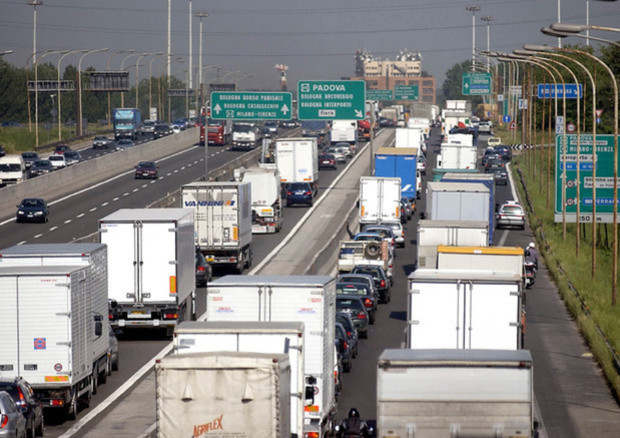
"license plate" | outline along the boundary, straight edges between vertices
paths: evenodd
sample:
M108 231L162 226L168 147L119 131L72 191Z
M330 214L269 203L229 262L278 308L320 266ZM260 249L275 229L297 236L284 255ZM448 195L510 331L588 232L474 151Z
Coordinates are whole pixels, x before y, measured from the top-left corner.
M138 311L133 311L128 314L128 318L150 318L151 316L150 312L140 310Z

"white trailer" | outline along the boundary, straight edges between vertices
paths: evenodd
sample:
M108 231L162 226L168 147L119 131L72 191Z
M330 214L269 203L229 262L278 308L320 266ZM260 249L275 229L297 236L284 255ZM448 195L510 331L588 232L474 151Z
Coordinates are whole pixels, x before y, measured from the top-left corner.
M196 247L204 254L208 262L215 266L226 267L231 267L240 272L252 265L252 229L251 188L250 183L228 182L195 182L181 186L182 208L189 209L195 211L194 231Z
M464 266L478 266L489 267L494 270L507 271L524 278L524 252L523 248L517 247L490 247L485 245L475 246L477 245L467 246L464 244L457 246L447 246L441 245L437 247L437 269L459 269Z
M437 159L437 168L442 169L476 169L477 163L477 150L476 146L470 146L453 143L442 143L440 154Z
M290 386L290 364L286 355L230 352L215 352L172 355L157 360L155 364L156 386L156 421L158 438L196 437L215 438L219 437L290 438L289 414Z
M456 134L448 134L446 137L446 143L463 145L464 146L474 146L473 138L473 134L463 134L460 133Z
M420 152L422 148L422 141L424 140L423 131L419 128L395 128L395 142L394 146L397 148L417 148Z
M388 222L400 222L401 178L385 177L368 177L362 176L360 179L359 222L360 224Z
M45 408L62 410L68 418L75 419L79 406L89 406L91 397L96 389L96 372L98 364L106 361L109 348L108 299L105 281L101 276L93 276L90 268L86 266L4 266L0 268L0 295L3 301L0 311L0 331L2 338L0 345L0 378L4 380L22 376L31 384L37 396Z
M407 311L407 348L418 349L443 348L448 349L499 349L514 350L522 348L523 344L522 322L524 321L524 306L522 301L521 276L507 271L456 269L418 269L409 275L409 293Z
M330 134L330 140L331 144L342 142L344 142L354 146L357 142L357 133L358 129L356 120L334 120L331 127Z
M192 210L167 208L169 209L121 209L99 220L100 242L108 246L108 284L110 304L111 325L116 328L165 328L170 335L177 322L195 317L195 274L194 215Z
M513 437L532 438L537 436L537 423L534 419L533 363L530 351L480 350L422 350L392 349L383 352L379 358L377 373L377 437L416 438L470 437L485 438Z
M307 182L316 185L319 179L318 160L318 145L317 138L313 137L306 137L302 138L290 138L276 139L275 144L275 159L280 175L281 183L285 185L295 182Z
M276 353L288 355L291 368L290 379L290 416L291 436L303 438L304 406L303 400L305 396L304 367L304 324L300 322L267 322L225 321L213 322L209 321L183 322L175 329L174 346L176 353L182 354L202 352L233 351L259 353Z
M427 182L426 211L426 218L433 220L451 220L482 221L489 222L489 206L490 193L489 189L481 184L473 183Z
M305 326L304 373L305 386L304 431L305 437L317 435L321 438L331 433L336 411L333 374L334 370L335 306L335 278L327 276L227 276L209 283L207 290L206 321L294 321L303 322Z
M417 229L417 268L437 268L437 251L438 245L459 246L487 246L489 241L489 222L479 221L418 220ZM488 264L483 265L473 265L476 266L493 266Z
M407 128L416 128L420 129L424 140L428 139L430 132L430 119L426 118L416 117L410 117L407 122Z
M251 189L252 227L252 233L258 234L263 233L276 233L280 231L283 221L283 212L281 200L281 196L280 175L278 169L275 167L255 167L243 170L242 182L250 183Z
M87 266L95 283L105 285L107 295L108 266L107 249L106 245L95 243L46 243L42 244L29 244L17 245L0 250L0 267L7 266ZM105 358L100 356L100 352L104 349L109 349L109 338L103 336L94 340L94 345L92 351L95 370L94 374L98 376L98 380L94 380L95 390L98 383L105 383L112 370L112 364L109 350ZM94 306L100 305L97 301L93 301ZM95 307L93 313L99 312Z

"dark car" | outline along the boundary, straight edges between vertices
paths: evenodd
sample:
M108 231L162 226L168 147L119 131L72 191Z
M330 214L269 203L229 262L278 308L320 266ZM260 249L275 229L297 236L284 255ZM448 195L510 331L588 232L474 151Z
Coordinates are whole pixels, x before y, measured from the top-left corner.
M83 161L83 159L79 152L75 151L67 151L64 153L66 164L67 166L79 163L79 162Z
M336 159L334 155L333 154L323 153L325 154L320 154L318 158L319 162L319 169L335 169L337 168L336 163Z
M368 286L360 283L348 282L341 282L336 284L336 293L340 295L350 295L359 297L362 301L368 313L369 321L370 324L374 324L377 307L378 298Z
M286 191L286 206L288 207L294 204L305 204L309 206L313 206L313 189L309 183L303 183L299 182L289 184Z
M39 155L35 152L24 152L20 155L22 155L26 169L29 169L36 161L40 160L40 159Z
M344 373L345 372L350 372L352 365L353 355L351 346L347 335L346 330L342 324L335 322L335 337L338 342L337 344L339 349L338 352L340 354Z
M32 388L28 382L20 377L9 380L4 380L0 381L0 391L4 391L8 393L14 401L17 408L23 415L26 421L26 428L29 437L39 436L43 436L44 428L44 414L41 402L36 397Z
M492 158L498 158L499 156L496 151L494 147L488 147L485 151L482 157L482 166L486 166L487 161Z
M69 146L64 144L60 144L62 145L57 145L54 150L54 154L64 154L64 152L69 151L71 150Z
M352 357L355 358L357 357L359 351L358 344L358 334L352 319L348 313L338 312L336 315L336 322L342 324L346 331L349 342L352 347Z
M9 437L26 438L26 421L12 397L5 391L0 391L0 417L1 421L0 436Z
M508 174L506 169L504 168L500 168L502 169L496 169L494 173L494 181L496 185L507 185L508 183Z
M200 251L196 251L195 256L195 268L196 272L195 276L196 286L200 287L200 286L204 287L212 278L212 268L210 264L209 265L204 256Z
M138 163L138 164L135 168L135 179L149 178L154 179L158 179L158 167L156 163L152 161L143 161Z
M400 203L404 210L404 216L405 214L407 220L411 220L412 216L414 213L414 206L411 202L407 197L401 197Z
M285 120L280 122L280 126L287 129L294 128L296 127L298 123L297 119L292 119L290 120Z
M278 123L274 121L266 121L263 125L263 133L268 135L272 137L277 135L278 133Z
M505 161L510 161L512 157L512 152L510 147L505 145L501 145L497 147L496 146L496 151L501 158Z
M505 168L505 163L503 159L501 157L497 156L498 157L489 158L486 163L485 166L485 172L490 173L494 173L496 169Z
M380 117L378 121L379 125L379 127L393 127L395 126L395 122L392 120L384 117Z
M367 311L361 299L357 297L348 295L337 295L336 300L336 309L340 312L348 313L353 321L356 329L358 332L360 337L364 339L368 337L368 332L369 320Z
M130 148L134 146L134 142L130 139L126 138L123 138L116 141L116 150L124 150Z
M351 274L368 274L373 278L375 285L380 297L380 301L384 303L389 302L391 298L390 285L390 281L386 273L382 267L371 265L357 265L352 269Z
M33 178L39 176L49 173L55 170L55 168L50 160L38 160L33 163L29 170L29 178Z
M169 126L164 124L158 124L154 126L153 135L155 139L163 137L169 135Z
M24 198L17 207L16 222L31 221L48 222L49 218L49 209L44 199L37 198Z

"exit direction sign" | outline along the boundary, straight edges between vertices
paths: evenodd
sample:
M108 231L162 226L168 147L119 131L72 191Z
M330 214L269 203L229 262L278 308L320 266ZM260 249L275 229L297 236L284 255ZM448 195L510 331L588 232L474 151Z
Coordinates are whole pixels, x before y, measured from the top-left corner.
M355 81L342 80L338 81L298 81L298 119L303 120L361 120L365 118L365 81Z
M394 94L395 100L419 100L419 87L416 85L394 85Z
M492 77L490 73L462 73L462 95L487 95L491 94L492 82Z
M238 92L211 92L211 118L220 120L222 119L245 120L290 120L292 111L292 93L288 92L249 92L242 91Z
M565 97L564 96L564 84L557 84L557 88L554 84L538 84L537 91L537 97L543 99L556 98L556 94L558 99ZM582 98L582 84L565 84L566 92L566 99L577 99L577 97Z
M393 91L391 90L366 90L366 100L373 101L383 101L394 100Z

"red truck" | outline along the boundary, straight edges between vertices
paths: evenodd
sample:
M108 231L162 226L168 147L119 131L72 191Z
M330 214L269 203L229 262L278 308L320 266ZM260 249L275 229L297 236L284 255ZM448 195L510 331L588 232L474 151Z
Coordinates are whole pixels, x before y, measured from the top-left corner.
M358 120L358 140L363 141L370 141L371 137L371 123L367 120Z
M202 108L200 122L200 135L199 142L201 146L205 146L205 139L209 145L218 145L222 146L228 143L230 139L232 130L232 121L228 120L215 120L208 118L204 107Z

